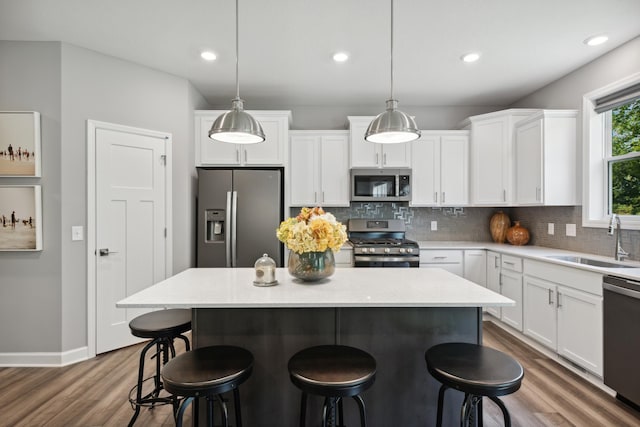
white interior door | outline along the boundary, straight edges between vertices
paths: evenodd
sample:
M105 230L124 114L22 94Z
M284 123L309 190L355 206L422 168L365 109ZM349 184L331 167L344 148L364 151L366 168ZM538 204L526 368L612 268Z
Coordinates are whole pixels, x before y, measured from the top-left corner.
M102 125L95 128L95 273L96 354L133 344L138 341L131 335L128 324L131 319L149 310L116 308L116 302L166 278L168 273L166 228L167 224L166 196L167 176L167 136L161 137L158 133L114 125L110 127Z

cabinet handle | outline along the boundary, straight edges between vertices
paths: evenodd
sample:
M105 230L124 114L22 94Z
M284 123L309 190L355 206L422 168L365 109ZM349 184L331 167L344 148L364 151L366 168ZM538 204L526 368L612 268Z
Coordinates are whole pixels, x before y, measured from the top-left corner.
M322 200L321 200L323 204L325 201L325 194L323 190L322 192Z
M503 201L507 202L506 201L506 189L503 189Z
M236 159L237 163L240 163L240 149L236 149Z
M536 201L540 201L540 187L536 187Z
M443 190L442 195L442 202L444 205L445 201L445 193Z
M559 292L557 292L557 307L560 308L562 307L561 300L561 293Z
M553 296L553 291L552 289L548 289L548 301L549 305L553 305L553 301L552 294Z
M386 165L387 163L387 156L386 152L383 156L383 165Z
M437 203L438 203L438 192L434 192L434 202Z
M512 266L516 265L515 264L514 262L504 261L503 260L504 264L506 264Z
M442 260L448 258L445 256L436 256L431 259L438 260Z
M314 192L314 203L318 202L317 201L317 192Z
M245 148L244 153L244 161L246 164L248 159L247 156L247 151Z
M379 165L379 155L377 152L375 155L375 164L378 165Z
M498 256L494 257L494 268L497 268L495 269L499 268L499 266L498 257L496 257Z

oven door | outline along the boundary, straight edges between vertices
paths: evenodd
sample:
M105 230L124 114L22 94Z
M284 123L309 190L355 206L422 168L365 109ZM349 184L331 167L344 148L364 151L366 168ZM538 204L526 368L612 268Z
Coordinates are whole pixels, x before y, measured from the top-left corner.
M354 267L393 267L398 268L419 267L419 256L391 256L359 255L354 255Z

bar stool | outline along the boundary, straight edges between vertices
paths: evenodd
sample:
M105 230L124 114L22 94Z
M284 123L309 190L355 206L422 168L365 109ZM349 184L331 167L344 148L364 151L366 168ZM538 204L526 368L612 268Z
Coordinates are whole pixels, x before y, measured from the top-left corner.
M175 399L171 396L161 397L160 393L163 388L163 384L161 380L161 357L163 365L169 361L169 352L172 359L175 355L174 338L182 339L185 343L186 351L190 350L189 339L182 334L191 329L191 311L187 309L169 309L150 312L134 318L129 324L132 335L142 338L151 338L152 340L146 344L140 355L139 367L137 384L129 391L129 401L135 411L128 425L133 426L140 412L141 407L152 407L158 404L175 404ZM155 374L151 377L144 379L144 366L147 352L155 346L157 351L150 357L156 359L156 367ZM143 396L143 383L152 379L154 383L153 389ZM135 392L135 398L131 396Z
M434 346L428 349L424 355L429 373L442 384L438 394L437 427L442 426L442 416L445 389L451 388L464 392L465 396L461 410L461 425L473 425L474 414L478 411L478 425L483 426L482 409L476 411L484 395L496 403L503 413L505 427L511 427L511 422L508 410L498 396L508 395L516 391L520 388L524 374L523 368L518 361L506 354L497 350L479 345L464 343L447 343Z
M228 414L227 407L222 395L227 392L233 390L235 417L236 427L242 427L239 391L238 386L247 380L251 374L254 360L252 353L245 349L234 346L219 345L200 348L184 353L169 361L162 370L162 378L166 390L174 395L184 397L178 408L174 407L174 414L177 427L181 427L184 411L190 403L194 401L194 415L193 426L199 425L199 397L206 398L207 406L207 426L213 427L214 407L214 400L217 400L221 409L222 425L228 427Z
M307 398L309 394L325 397L323 408L322 427L335 426L335 408L337 403L339 414L339 426L344 425L343 414L342 397L351 397L357 402L360 413L361 426L366 427L366 418L364 402L360 394L366 390L374 383L376 374L376 361L371 355L364 351L353 347L337 345L322 345L304 349L292 356L287 365L292 383L302 391L300 419L300 427L304 427L306 423L306 416Z

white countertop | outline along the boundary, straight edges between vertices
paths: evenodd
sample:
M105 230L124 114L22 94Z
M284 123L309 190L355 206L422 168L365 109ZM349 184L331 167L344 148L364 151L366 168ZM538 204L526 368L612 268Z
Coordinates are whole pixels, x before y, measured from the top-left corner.
M458 249L463 250L484 249L510 255L518 256L594 272L606 275L612 275L636 280L640 280L640 262L626 260L621 263L629 266L633 268L609 268L599 267L548 258L550 256L565 255L576 256L610 262L619 262L614 260L613 257L609 257L573 251L537 246L516 246L508 244L502 244L491 242L449 241L418 241L420 249L426 250L431 249Z
M275 272L278 285L270 287L258 287L253 285L255 274L254 268L191 268L118 302L116 307L193 308L295 308L328 307L455 307L510 306L515 304L512 300L439 268L430 269L412 268L348 268L336 269L334 275L322 282L310 283L301 282L289 275L287 269L280 268Z

